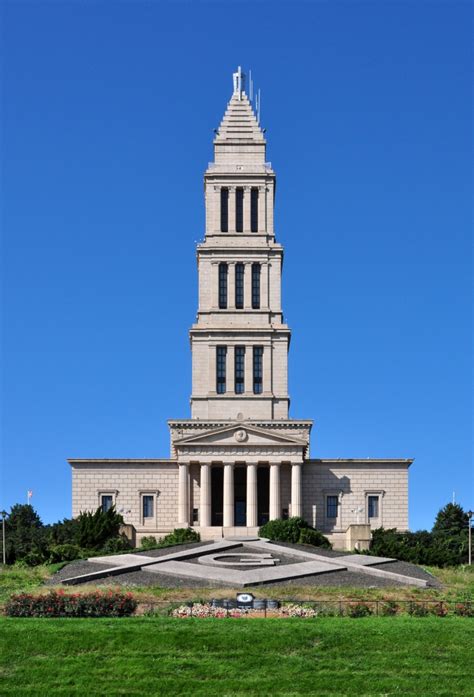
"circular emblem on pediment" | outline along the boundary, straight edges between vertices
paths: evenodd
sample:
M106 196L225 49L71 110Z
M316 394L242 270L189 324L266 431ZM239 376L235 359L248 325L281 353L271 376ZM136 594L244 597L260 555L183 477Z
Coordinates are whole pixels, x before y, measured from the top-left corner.
M234 437L237 442L241 443L246 441L248 437L248 435L245 429L240 429L235 432Z

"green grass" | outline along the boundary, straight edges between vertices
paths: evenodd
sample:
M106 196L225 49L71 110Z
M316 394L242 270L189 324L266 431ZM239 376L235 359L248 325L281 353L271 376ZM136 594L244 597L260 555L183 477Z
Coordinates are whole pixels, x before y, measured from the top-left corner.
M64 562L48 565L41 565L34 567L23 567L19 565L7 566L0 565L0 604L4 604L12 593L25 592L30 592L39 589L50 576L64 566Z
M238 619L219 620L138 618L120 619L61 619L51 620L2 618L0 623L0 695L43 696L57 695L267 695L418 695L472 695L474 687L468 670L474 638L474 621L461 618L398 618L341 618L272 620Z

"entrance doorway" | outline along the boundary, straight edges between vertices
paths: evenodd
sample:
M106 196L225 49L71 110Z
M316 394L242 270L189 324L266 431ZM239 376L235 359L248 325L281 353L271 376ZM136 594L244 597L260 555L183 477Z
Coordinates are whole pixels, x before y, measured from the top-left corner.
M223 526L223 466L213 466L211 469L211 526Z
M258 526L263 525L269 521L269 467L258 467L257 472L257 490L258 512Z
M234 522L235 526L246 526L246 490L247 472L246 467L236 467L234 470Z

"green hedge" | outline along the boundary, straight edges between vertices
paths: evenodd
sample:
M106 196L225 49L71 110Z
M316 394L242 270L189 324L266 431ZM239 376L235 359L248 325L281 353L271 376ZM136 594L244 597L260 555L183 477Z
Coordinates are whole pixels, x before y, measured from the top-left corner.
M54 591L42 595L20 594L12 595L5 608L5 615L12 617L122 617L131 615L137 607L137 602L130 593L123 593L114 591L104 592L96 592L84 594L68 594L62 591Z
M297 517L292 517L285 520L277 519L268 522L259 528L259 535L274 541L286 542L296 544L307 544L330 549L331 545L328 539L318 531L310 526L303 518Z

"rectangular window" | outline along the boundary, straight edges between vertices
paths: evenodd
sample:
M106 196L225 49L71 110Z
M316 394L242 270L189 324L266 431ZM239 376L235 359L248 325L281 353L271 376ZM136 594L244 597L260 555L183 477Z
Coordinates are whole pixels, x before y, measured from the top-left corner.
M253 392L256 394L262 394L263 372L263 347L253 347Z
M221 224L221 232L228 232L228 209L229 189L225 187L220 189L220 202Z
M106 512L112 508L113 504L113 496L111 495L102 495L101 498L101 507L103 512Z
M259 263L253 263L252 266L252 309L260 309L260 268L261 268Z
M219 263L219 309L227 309L227 300L228 290L227 292L228 284L227 280L228 278L228 267L227 263Z
M244 386L245 364L245 347L239 346L235 346L235 393L240 394L244 393L245 385Z
M236 188L236 206L235 211L236 217L235 221L236 225L236 232L243 232L243 210L244 188Z
M368 517L371 518L378 518L379 516L379 497L377 496L368 496Z
M326 518L337 518L338 512L338 496L334 495L326 496Z
M243 309L244 305L244 263L237 263L235 267L235 305L236 309Z
M216 390L218 394L222 394L226 392L226 370L227 346L217 346L216 349Z
M154 515L154 495L143 495L142 500L142 505L143 517L144 519L148 518L152 518Z
M258 188L252 188L251 191L251 232L258 232L258 206L259 192Z

